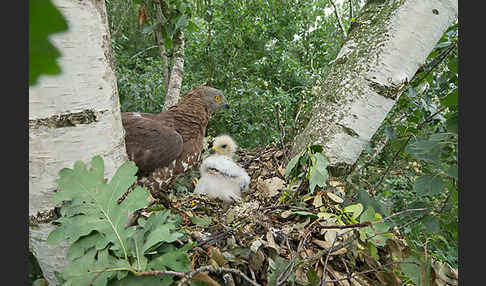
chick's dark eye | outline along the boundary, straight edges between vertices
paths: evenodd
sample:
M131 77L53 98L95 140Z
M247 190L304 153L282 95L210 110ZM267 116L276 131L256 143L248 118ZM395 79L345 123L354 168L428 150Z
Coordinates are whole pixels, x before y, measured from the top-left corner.
M222 145L222 148L226 148L227 146L227 144Z

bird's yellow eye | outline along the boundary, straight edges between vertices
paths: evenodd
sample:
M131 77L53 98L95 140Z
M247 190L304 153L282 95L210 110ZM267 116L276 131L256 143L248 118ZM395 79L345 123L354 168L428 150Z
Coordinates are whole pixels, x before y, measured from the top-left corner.
M215 99L216 102L219 102L220 101L220 97L218 96L216 96Z

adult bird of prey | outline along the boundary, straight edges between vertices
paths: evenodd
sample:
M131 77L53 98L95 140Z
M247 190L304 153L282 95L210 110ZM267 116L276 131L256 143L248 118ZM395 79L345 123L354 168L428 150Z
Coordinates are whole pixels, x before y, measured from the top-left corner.
M137 174L147 179L149 188L155 197L160 197L160 189L167 187L175 177L190 169L199 160L203 145L203 139L210 116L218 110L224 107L229 108L229 104L220 91L208 86L198 86L185 93L177 104L162 112L157 114L130 112L122 113L122 123L126 132L125 137L126 148L130 160L134 161L139 169Z
M200 172L201 176L196 185L194 193L199 194L205 194L212 198L218 198L228 203L237 200L241 200L241 193L248 190L250 182L250 178L245 170L233 161L232 157L236 150L237 146L233 139L227 135L222 135L215 138L212 147L216 154L210 156L203 161L200 167Z

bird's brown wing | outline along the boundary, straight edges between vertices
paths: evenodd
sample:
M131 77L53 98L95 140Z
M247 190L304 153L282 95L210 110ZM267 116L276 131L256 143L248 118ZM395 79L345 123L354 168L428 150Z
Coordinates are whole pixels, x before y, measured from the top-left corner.
M163 125L163 123L141 115L140 114L122 113L122 121L126 132L125 139L126 146L129 159L134 161L138 167L140 174L145 175L160 167L168 166L171 162L177 159L183 150L183 140L181 135L173 129Z

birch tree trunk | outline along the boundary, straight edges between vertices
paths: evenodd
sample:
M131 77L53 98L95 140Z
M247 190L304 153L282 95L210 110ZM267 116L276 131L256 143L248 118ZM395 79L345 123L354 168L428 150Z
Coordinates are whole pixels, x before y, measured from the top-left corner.
M127 160L116 81L112 59L111 43L104 1L92 0L83 1L71 0L53 0L53 4L57 7L66 19L69 27L68 32L54 35L51 39L62 55L59 61L63 74L56 76L41 76L37 85L29 88L29 248L37 258L44 274L50 285L58 285L53 271L61 271L67 263L66 256L67 244L49 245L45 243L48 235L54 227L51 223L53 211L55 204L52 198L57 188L56 181L59 177L58 172L65 167L72 168L75 161L80 160L88 164L94 155L101 155L105 163L105 177L110 178L119 166Z
M161 55L163 70L164 94L167 94L169 85L169 68L167 55L165 47L165 44L162 35L161 27L157 26L155 30L155 34ZM163 14L161 4L159 1L155 1L156 9L155 13L156 15L156 21L162 25Z
M369 0L362 9L359 17L351 26L348 36L321 87L320 97L313 108L312 116L305 129L295 138L292 153L296 154L308 144L321 144L324 148L324 153L330 158L330 169L335 175L346 173L355 162L397 100L407 80L412 78L448 27L456 20L458 11L458 0L391 0L375 1Z
M182 29L178 29L176 33L174 39L174 52L172 60L172 66L169 79L169 86L166 95L165 94L164 110L166 110L171 106L175 105L179 100L182 83L184 67L184 56L185 42L184 33Z

